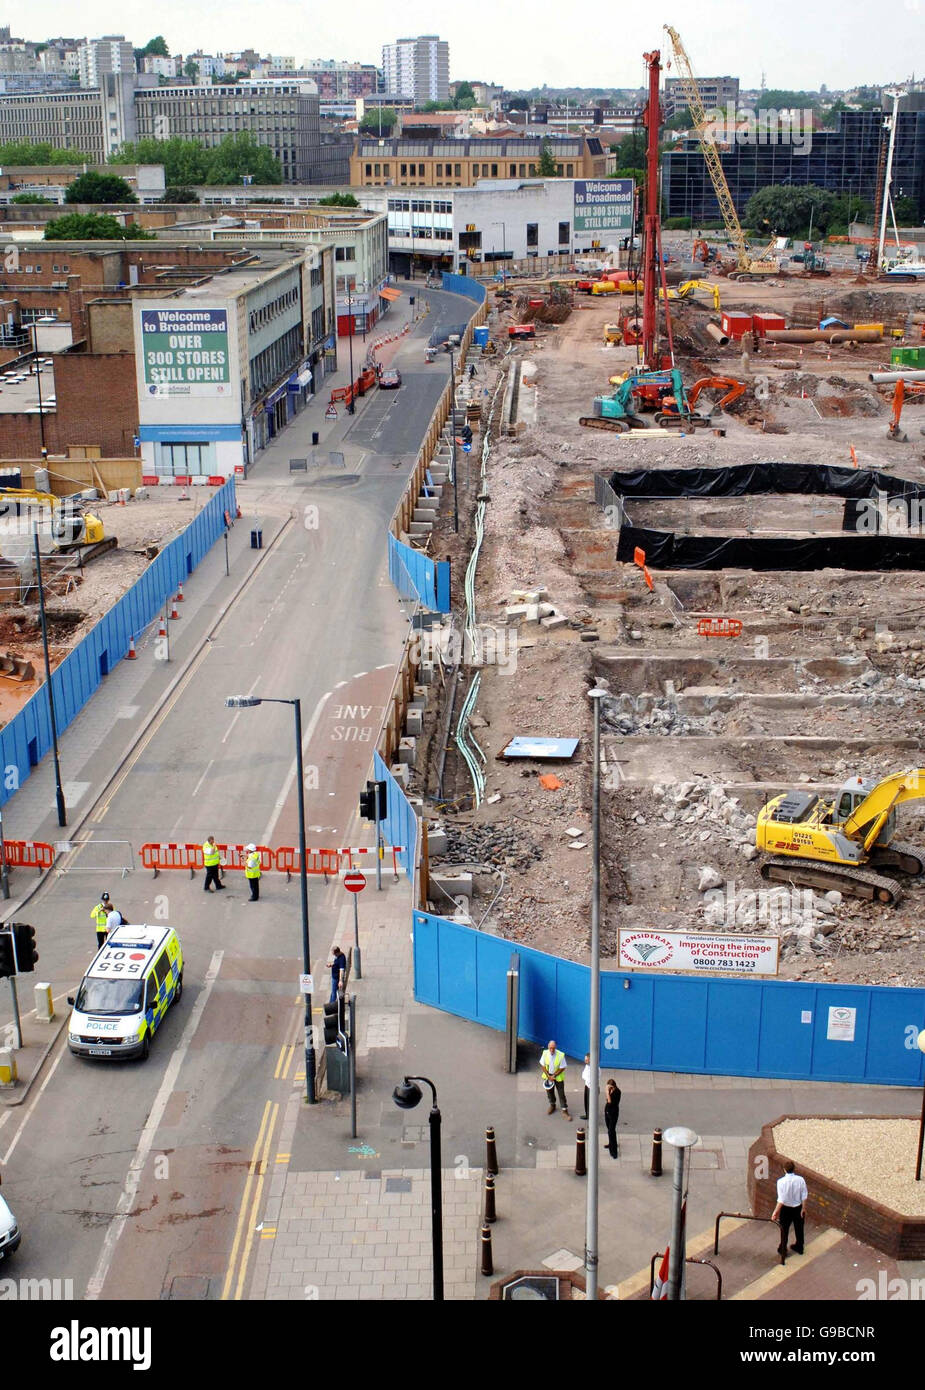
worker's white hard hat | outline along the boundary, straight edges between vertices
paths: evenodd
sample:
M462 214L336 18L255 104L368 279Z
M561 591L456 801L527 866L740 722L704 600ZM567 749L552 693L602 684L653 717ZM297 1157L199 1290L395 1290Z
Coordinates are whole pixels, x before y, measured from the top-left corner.
M247 845L246 844L245 848L247 852L256 852L256 844L251 843Z

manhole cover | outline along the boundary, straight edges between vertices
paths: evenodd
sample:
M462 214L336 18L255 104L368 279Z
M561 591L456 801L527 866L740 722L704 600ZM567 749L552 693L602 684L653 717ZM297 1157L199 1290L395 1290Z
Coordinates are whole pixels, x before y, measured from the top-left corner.
M386 1179L386 1192L403 1193L410 1193L412 1190L412 1183L410 1178L402 1178L390 1177Z
M180 1300L189 1301L204 1300L209 1297L210 1279L206 1276L175 1276L170 1282L166 1298L170 1300Z

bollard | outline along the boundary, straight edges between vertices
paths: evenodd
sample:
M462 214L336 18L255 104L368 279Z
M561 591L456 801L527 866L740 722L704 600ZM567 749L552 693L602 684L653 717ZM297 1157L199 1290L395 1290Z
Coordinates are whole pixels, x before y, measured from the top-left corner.
M497 1177L499 1171L494 1127L488 1127L486 1130L486 1159L485 1168L487 1173Z
M12 1048L0 1048L0 1087L6 1087L13 1086L17 1079L17 1071L15 1054Z
M575 1172L576 1176L586 1176L587 1171L586 1164L586 1157L585 1130L580 1128L576 1134L576 1149Z
M653 1135L650 1175L656 1177L662 1175L662 1132L660 1128L655 1128Z
M496 1219L495 1192L494 1177L488 1172L485 1178L485 1196L484 1219L486 1223L494 1223Z
M493 1271L491 1236L490 1226L484 1223L481 1229L481 1273L485 1276L491 1276Z
M55 1018L51 983L41 982L34 985L35 1015L38 1022L53 1022Z

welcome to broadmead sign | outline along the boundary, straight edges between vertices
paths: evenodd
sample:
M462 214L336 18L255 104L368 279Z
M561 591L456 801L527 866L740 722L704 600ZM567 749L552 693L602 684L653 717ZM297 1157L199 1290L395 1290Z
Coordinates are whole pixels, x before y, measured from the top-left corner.
M633 179L604 179L600 180L574 180L573 224L575 233L613 232L622 235L631 235L633 226L634 184Z
M141 342L143 358L143 376L145 392L151 396L226 396L231 394L228 319L226 309L146 309L141 309Z

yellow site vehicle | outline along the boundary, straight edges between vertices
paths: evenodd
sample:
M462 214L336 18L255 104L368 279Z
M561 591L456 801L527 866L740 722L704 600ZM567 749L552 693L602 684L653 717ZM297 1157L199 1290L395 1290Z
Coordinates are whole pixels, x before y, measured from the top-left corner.
M679 299L688 299L696 303L701 302L697 291L703 290L712 301L714 310L719 313L721 307L719 286L703 280L694 279L680 283L676 288L669 288L667 294L668 300ZM660 299L666 297L661 286L657 292Z
M903 894L901 884L881 869L915 878L925 872L925 852L896 839L896 807L906 801L925 799L925 769L911 769L875 783L858 777L850 778L831 801L806 790L791 790L769 801L759 813L756 830L757 849L774 856L760 864L764 879L839 890L877 902L895 904Z

